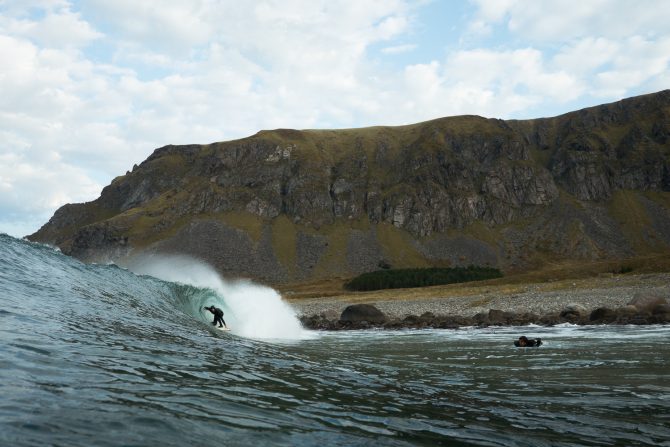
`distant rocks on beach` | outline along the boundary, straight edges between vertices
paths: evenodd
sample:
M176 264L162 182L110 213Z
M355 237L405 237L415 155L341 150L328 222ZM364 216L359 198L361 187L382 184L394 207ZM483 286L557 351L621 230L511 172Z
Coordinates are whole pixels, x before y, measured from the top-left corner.
M401 318L390 318L373 304L359 304L347 306L339 317L332 310L313 315L304 315L299 318L306 328L321 330L338 330L375 328L388 329L417 328L432 328L453 329L466 326L519 326L531 324L549 326L565 323L581 325L591 325L608 324L627 325L670 324L670 297L662 292L651 290L635 294L627 305L614 308L599 307L589 311L586 307L578 303L570 303L559 312L540 314L532 312L513 312L496 309L491 309L487 312L480 312L472 316L452 315L437 315L429 311L425 312L420 315L408 315Z

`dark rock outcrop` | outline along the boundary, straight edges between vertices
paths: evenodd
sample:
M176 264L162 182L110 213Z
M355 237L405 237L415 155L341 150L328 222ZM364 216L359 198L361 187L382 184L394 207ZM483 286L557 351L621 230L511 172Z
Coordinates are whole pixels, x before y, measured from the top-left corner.
M587 316L587 310L582 306L578 304L570 304L564 309L560 312L560 318L565 321L573 323L578 323L582 320Z
M449 329L457 329L461 327L522 326L531 324L549 326L565 323L584 325L614 324L621 325L633 324L637 325L664 324L670 323L670 304L659 304L650 311L639 311L633 306L626 306L616 309L598 308L589 313L585 310L576 312L573 305L561 313L552 313L541 315L526 312L516 313L491 310L487 313L480 313L470 317L457 315L435 315L429 312L425 313L420 316L410 315L400 319L388 319L376 307L367 305L354 305L347 307L340 318L323 314L299 317L304 327L310 329L323 330L382 329L396 330L403 329L426 329L430 328ZM351 315L343 319L345 312Z
M636 293L632 300L628 304L635 307L639 312L651 312L658 306L666 305L670 304L670 297L666 297L661 291L650 290L650 291Z
M387 318L380 310L373 305L367 304L357 304L355 305L351 305L346 307L340 316L339 321L344 324L351 324L355 325L364 323L364 322L372 324L382 324L386 322Z
M142 252L185 253L208 261L219 271L230 276L244 276L275 283L354 275L384 265L403 266L488 264L506 270L534 269L546 259L617 259L670 249L670 90L548 118L522 121L507 121L470 116L444 118L408 126L329 131L280 129L233 141L204 145L164 146L131 171L113 180L92 203L65 205L30 239L59 246L63 252L87 261L114 260L118 262Z
M602 307L595 309L590 313L589 320L591 322L607 323L611 323L616 320L617 314L615 310L607 308Z

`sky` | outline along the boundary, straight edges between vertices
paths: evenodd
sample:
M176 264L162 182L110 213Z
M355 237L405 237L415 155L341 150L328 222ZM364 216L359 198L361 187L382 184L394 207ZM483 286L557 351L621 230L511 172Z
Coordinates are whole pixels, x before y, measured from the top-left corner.
M111 181L145 159L155 148L170 144L208 143L246 137L266 128L344 128L414 123L445 116L468 114L507 119L550 117L585 107L670 88L670 4L665 0L443 0L249 0L0 0L0 232L20 237L33 233L63 204L93 201Z

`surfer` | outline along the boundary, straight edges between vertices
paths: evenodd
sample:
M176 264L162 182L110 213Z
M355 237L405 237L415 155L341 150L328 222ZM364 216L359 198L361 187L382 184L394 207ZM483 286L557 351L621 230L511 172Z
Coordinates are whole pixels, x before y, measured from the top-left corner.
M227 325L223 319L224 312L221 309L217 308L213 305L209 306L211 307L205 307L203 308L211 312L214 316L214 320L211 325L215 325L218 323L220 328L225 326L227 329Z
M543 344L540 338L534 339L529 339L525 336L521 336L518 340L513 343L517 347L538 347Z

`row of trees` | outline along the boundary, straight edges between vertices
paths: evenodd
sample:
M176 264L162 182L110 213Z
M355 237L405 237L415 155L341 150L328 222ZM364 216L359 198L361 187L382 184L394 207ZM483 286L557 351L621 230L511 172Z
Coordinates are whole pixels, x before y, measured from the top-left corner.
M498 278L503 276L499 269L488 267L481 267L471 265L467 267L439 268L393 269L370 272L361 274L345 284L345 288L354 291L365 291L385 289L420 287Z

